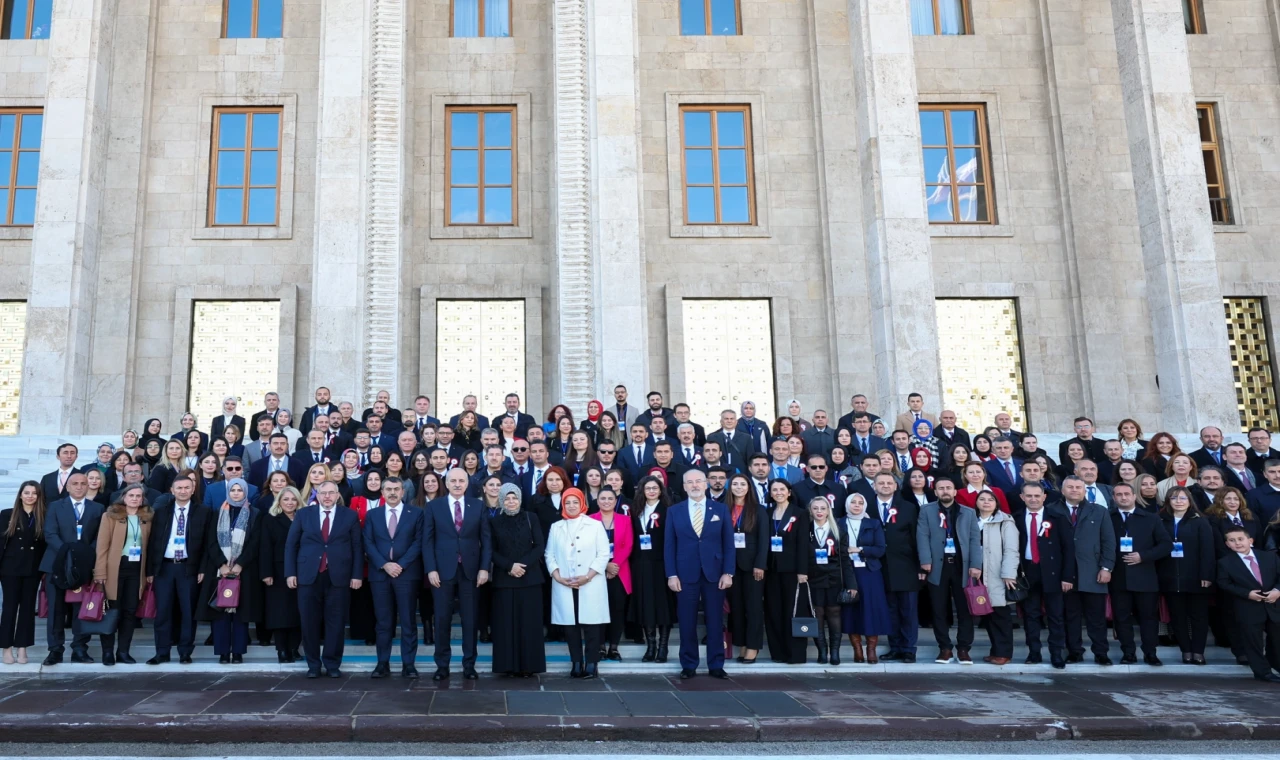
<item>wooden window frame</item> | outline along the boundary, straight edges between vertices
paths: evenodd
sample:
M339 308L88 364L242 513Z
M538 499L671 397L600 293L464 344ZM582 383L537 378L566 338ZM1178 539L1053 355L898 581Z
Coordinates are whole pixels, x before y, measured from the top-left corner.
M684 195L684 225L689 226L751 226L757 224L754 172L753 139L750 104L681 104L679 109L680 160L681 164L681 191ZM721 188L719 162L718 119L715 115L720 112L738 112L743 114L744 134L744 150L746 162L746 183L748 207L748 220L737 222L721 222ZM688 192L690 186L687 175L687 148L685 134L685 113L706 112L713 114L711 121L711 144L709 148L712 154L712 186L715 203L715 222L690 222ZM700 184L693 187L708 187ZM735 188L740 185L728 185Z
M1186 34L1191 34L1202 35L1207 33L1204 17L1204 9L1202 0L1185 0L1190 6L1191 16L1190 20L1192 29ZM1186 19L1184 17L1184 28Z
M994 180L991 156L986 104L980 103L947 103L943 104L921 103L918 108L922 112L943 112L946 145L925 144L921 135L921 157L926 149L946 148L950 180L949 185L954 216L958 217L960 207L957 174L955 164L955 152L957 148L978 148L981 164L984 171L984 180L979 186L984 192L988 219L975 221L964 221L957 219L950 221L927 221L931 225L959 226L964 225L997 225L997 217L993 184ZM974 111L978 114L977 134L978 144L956 146L952 135L950 111ZM932 182L927 175L924 179L926 199L931 187L942 187L938 182ZM962 185L968 188L975 185Z
M476 0L478 7L478 21L476 38L485 38L485 0ZM458 0L449 0L449 15L448 26L450 38L467 39L469 37L456 37L455 32L455 11ZM508 33L505 38L514 37L513 10L514 0L505 0L507 7L507 25ZM491 37L491 39L501 39L504 37Z
M12 223L16 191L20 189L29 189L38 191L38 186L17 186L18 159L21 152L41 154L43 147L43 135L41 141L41 147L36 149L21 149L21 131L25 115L43 115L43 108L6 108L0 110L0 115L10 115L15 116L15 125L12 145L5 149L11 153L11 163L9 176L4 179L5 184L2 189L8 189L8 202L3 211L4 216L0 223L0 227L29 228L34 226L34 222L30 224L16 224Z
M516 104L497 105L454 105L445 107L444 184L444 222L447 227L517 227L519 219L518 196L518 114ZM511 154L511 222L485 222L484 191L487 187L509 187L503 184L485 184L484 167L485 142L484 137L484 117L485 113L509 113L511 122L510 148ZM477 154L477 214L477 222L453 222L451 214L451 191L455 186L452 181L452 116L456 113L478 113ZM460 188L471 188L473 185L456 185Z
M278 227L280 223L281 179L284 124L284 109L280 106L229 106L215 107L212 122L208 202L207 207L207 227L238 228L248 227L263 228ZM244 184L238 187L243 191L241 224L216 224L217 190L221 187L236 187L217 185L219 163L221 118L224 114L247 114L244 154ZM277 156L275 192L275 211L273 221L269 224L249 223L249 190L268 186L255 186L251 184L251 159L254 149L252 145L254 114L275 114L278 118L278 133L275 151Z
M260 13L259 12L260 4L261 0L247 0L251 5L251 29L249 37L243 39L259 39L258 30ZM227 26L229 15L229 6L232 0L222 0L223 10L221 28L221 37L225 39L240 39L238 38L227 38ZM284 1L280 0L281 6L281 33L283 37L284 10Z
M712 0L679 0L680 4L687 2L699 2L703 5L704 15L704 32L700 35L684 35L682 31L682 36L742 36L742 28L741 0L733 0L735 19L735 30L734 35L715 35L712 31ZM680 13L677 13L677 21L678 23Z
M23 27L23 34L20 36L14 36L12 27L9 31L9 36L2 38L6 40L28 40L32 39L32 28L37 0L28 0L26 18ZM7 15L7 11L15 0L4 0L3 4L0 8L0 13Z
M1216 225L1230 225L1234 223L1231 202L1231 198L1222 160L1222 138L1218 120L1217 105L1211 102L1197 102L1196 106L1197 116L1197 128L1199 128L1201 113L1205 113L1210 132L1210 141L1201 140L1201 153L1212 152L1214 166L1218 179L1216 184L1210 183L1206 175L1206 191L1210 206L1211 222ZM1216 213L1213 207L1214 202L1220 203L1221 210ZM1219 194L1215 199L1212 193L1215 187Z
M958 36L973 35L973 27L971 15L971 5L970 0L958 0L961 4L961 12L960 16L963 26L962 31L957 34L944 34L941 30L941 17L938 0L930 0L934 26L934 32L930 35L918 35L921 36Z

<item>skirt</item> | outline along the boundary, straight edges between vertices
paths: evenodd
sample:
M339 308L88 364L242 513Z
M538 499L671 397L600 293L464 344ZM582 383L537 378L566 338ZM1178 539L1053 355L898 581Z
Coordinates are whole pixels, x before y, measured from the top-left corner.
M875 636L888 635L892 629L889 613L887 599L881 572L855 566L854 571L858 586L858 592L852 604L842 605L842 628L845 634Z
M646 563L632 563L632 591L627 619L647 629L672 626L674 618L673 610L674 600L669 591L663 566L659 563Z
M541 586L512 588L494 588L492 595L492 616L490 621L492 640L492 670L496 673L541 673L546 671L546 659L543 635L543 608Z

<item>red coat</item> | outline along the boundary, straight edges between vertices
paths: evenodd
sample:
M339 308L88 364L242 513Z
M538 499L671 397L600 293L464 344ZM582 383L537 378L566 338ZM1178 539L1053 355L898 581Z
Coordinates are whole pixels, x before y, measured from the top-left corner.
M976 508L976 500L979 493L971 491L967 485L959 489L956 495L956 501L962 505L972 508ZM991 491L994 495L998 503L1000 512L1011 513L1006 497L1002 489L997 487L988 485L986 489Z
M613 547L613 557L611 561L619 566L618 577L628 595L632 592L632 586L629 560L634 544L634 534L631 520L621 512L615 511ZM597 512L589 516L595 520L603 522L601 513Z

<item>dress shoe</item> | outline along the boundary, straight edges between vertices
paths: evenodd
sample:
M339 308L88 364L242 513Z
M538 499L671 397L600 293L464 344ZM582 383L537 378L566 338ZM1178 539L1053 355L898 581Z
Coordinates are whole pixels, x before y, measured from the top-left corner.
M1066 664L1065 660L1057 659L1051 660L1051 665L1054 669L1061 670L1066 670Z
M385 678L390 675L389 662L379 662L371 673L371 678L378 679Z
M1261 676L1256 675L1254 676L1255 680L1267 682L1280 683L1280 676L1273 673L1269 673Z
M243 664L243 654L233 653L231 656L231 664Z
M186 655L181 655L179 660L180 664L188 665L193 663L192 655L188 654Z
M1144 657L1145 664L1154 667L1159 667L1163 666L1163 662L1155 655L1148 655Z
M412 665L407 665L402 668L401 677L408 679L419 679L419 674L416 668Z
M486 632L487 633L481 633L478 638L480 643L492 643L492 638L491 634Z
M151 665L158 665L170 662L170 655L161 655L157 654L146 661L146 664Z
M477 671L473 668L469 668L464 670L464 679L469 680L478 680L478 675Z
M288 657L288 652L281 650L277 650L277 658L279 664L286 664Z
M683 680L693 679L696 675L696 671L693 669L682 669L680 672L680 678Z
M1183 664L1192 664L1192 657L1191 653L1187 652L1182 652L1181 656Z
M1136 664L1137 660L1136 654L1125 653L1120 660L1121 665Z
M448 670L444 668L438 668L434 673L432 677L433 681L441 681L446 680L451 676Z
M1246 666L1250 664L1247 657L1243 655L1236 656L1236 661L1238 665L1244 665Z
M229 654L223 654L219 656L219 664L230 664L231 658Z
M969 650L961 649L958 651L957 658L960 665L974 665L970 655Z
M915 653L901 653L898 659L905 664L912 664L916 663L917 659Z
M131 656L128 652L117 652L115 658L119 663L132 665L136 663L136 659Z
M709 674L711 677L723 680L728 678L728 674L726 672L723 668L717 668L715 669L710 669Z
M622 662L622 659L620 653L616 648L612 648L606 653L605 659L616 662Z
M1194 654L1193 653L1191 663L1198 666L1203 666L1207 664L1205 658L1203 654Z
M1109 657L1108 655L1095 655L1094 659L1096 664L1102 666L1108 667L1113 665L1113 661Z
M116 663L115 657L113 653L109 651L104 651L102 659L102 664L105 666L114 666Z
M328 669L326 674L330 678L334 679L341 678L343 674L341 672L339 668Z
M61 652L49 652L43 662L43 666L53 666L62 663L63 660L63 656Z
M1082 654L1069 654L1066 659L1067 664L1075 664L1082 663L1084 659Z
M599 677L598 667L598 663L587 663L584 670L583 679L593 679Z
M988 657L990 658L985 658L990 664L998 666L1002 666L1007 664L1010 662L1010 658L1002 657Z
M581 678L584 673L584 668L583 663L576 661L572 663L570 678Z
M952 650L949 648L942 648L935 659L935 663L940 664L950 664L952 657Z
M71 659L71 663L82 664L91 664L96 661L87 653L73 653Z
M1029 653L1024 661L1024 664L1042 664L1043 662L1042 654L1035 652L1032 653Z
M319 669L308 669L307 674L307 678L312 679L316 679L320 677L320 673Z
M880 660L886 662L902 660L904 656L902 652L891 651L881 656L880 655Z

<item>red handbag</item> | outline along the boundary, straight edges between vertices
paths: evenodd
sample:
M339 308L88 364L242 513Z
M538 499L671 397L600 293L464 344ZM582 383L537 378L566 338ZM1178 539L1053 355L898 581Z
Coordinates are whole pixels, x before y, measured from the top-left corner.
M137 613L138 617L145 619L154 619L156 616L156 601L154 589L149 582L144 591Z
M988 615L994 612L985 584L970 576L968 583L964 589L970 613L975 617Z
M97 622L102 620L106 601L105 592L101 586L92 586L84 595L78 615L80 620Z
M238 578L228 576L220 579L217 585L215 596L215 607L221 609L233 609L238 607L240 592L240 582Z
M64 593L64 602L69 603L81 603L84 599L86 593L84 585L73 589L67 589Z
M37 611L37 617L43 619L47 619L48 615L47 576L42 579L38 594Z

